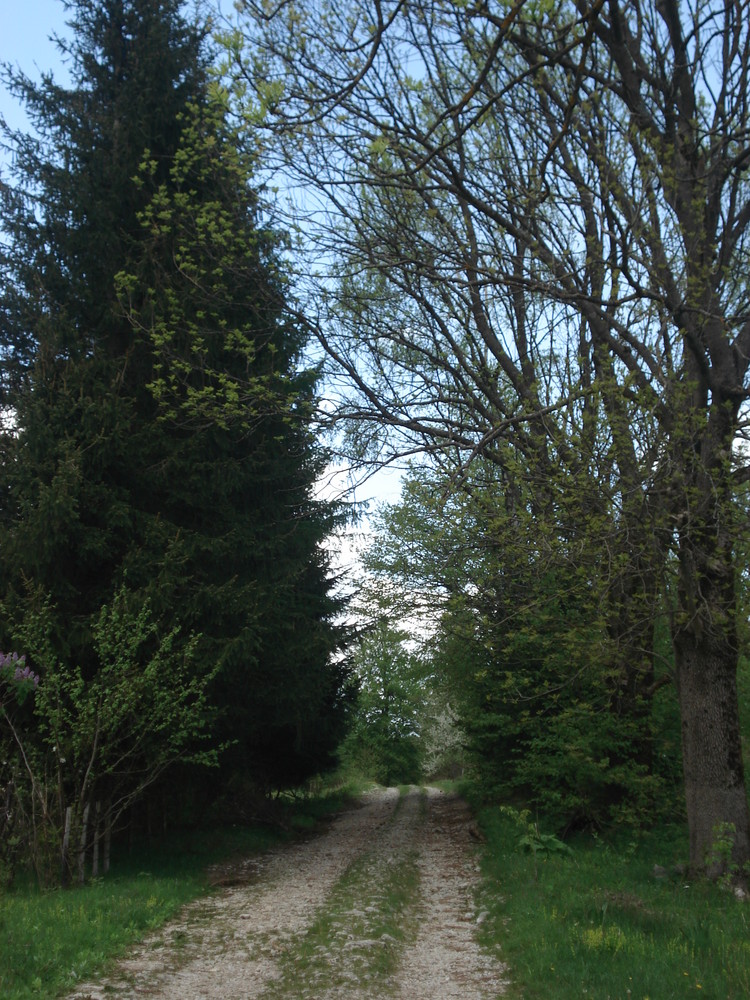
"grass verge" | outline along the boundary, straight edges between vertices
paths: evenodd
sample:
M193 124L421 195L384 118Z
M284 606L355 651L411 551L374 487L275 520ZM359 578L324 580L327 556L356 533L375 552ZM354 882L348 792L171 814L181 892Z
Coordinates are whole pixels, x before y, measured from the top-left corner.
M750 996L750 904L737 900L731 891L680 875L676 864L688 854L684 830L670 827L643 834L624 835L609 842L579 839L568 854L554 838L545 838L498 807L480 812L480 821L487 840L483 858L484 881L481 902L488 915L482 926L486 945L497 946L508 965L511 982L507 997L534 1000L667 1000L694 996L712 1000L742 1000Z
M110 875L73 889L42 891L26 884L0 894L0 996L5 1000L26 1000L53 997L74 989L77 983L100 973L135 942L164 924L186 903L211 892L206 866L238 856L261 852L284 838L282 833L269 828L231 828L171 835L152 847L115 857ZM290 808L290 829L308 830L345 805L352 797L345 787L332 793L295 801Z

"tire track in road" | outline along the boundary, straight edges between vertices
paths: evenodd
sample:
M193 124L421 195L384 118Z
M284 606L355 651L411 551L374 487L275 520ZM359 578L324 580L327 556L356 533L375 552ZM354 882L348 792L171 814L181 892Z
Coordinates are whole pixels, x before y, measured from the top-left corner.
M477 918L474 900L477 867L470 844L471 817L467 806L460 798L446 795L436 788L427 788L427 816L418 836L421 904L418 915L418 934L401 968L395 991L397 1000L487 1000L503 995L506 983L502 963L479 948L476 939Z

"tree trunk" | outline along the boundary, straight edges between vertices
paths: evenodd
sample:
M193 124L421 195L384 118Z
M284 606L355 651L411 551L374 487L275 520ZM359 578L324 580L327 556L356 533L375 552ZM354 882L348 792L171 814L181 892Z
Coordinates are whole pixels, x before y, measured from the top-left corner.
M742 761L736 678L737 661L736 650L727 642L722 645L716 638L692 635L686 628L675 643L682 735L682 753L689 834L691 867L707 870L709 875L716 877L726 872L728 858L712 857L712 850L719 839L728 834L734 840L730 862L739 869L750 859L750 825Z
M71 830L72 814L72 808L69 804L65 809L64 828L61 851L61 883L64 887L68 884L70 873L70 868L69 847Z
M731 870L738 874L750 859L750 825L742 756L737 685L739 647L736 624L735 572L728 503L706 511L707 503L701 509L694 507L680 536L678 606L673 633L681 722L683 768L689 832L691 866L717 878ZM719 840L733 840L731 851L718 858L715 848ZM705 484L699 495L706 498Z
M103 871L105 875L110 871L111 846L112 822L111 809L109 803L105 812L104 829L103 864Z
M100 832L100 813L101 803L97 800L95 804L93 830L92 867L91 872L92 878L97 878L99 874L99 854Z
M78 856L78 878L79 884L83 884L85 880L85 860L88 836L88 823L90 808L90 804L86 803L83 811L81 832Z

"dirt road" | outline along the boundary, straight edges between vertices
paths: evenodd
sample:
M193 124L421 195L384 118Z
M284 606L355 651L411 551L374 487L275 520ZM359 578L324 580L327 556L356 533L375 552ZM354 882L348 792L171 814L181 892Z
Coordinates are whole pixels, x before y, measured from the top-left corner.
M503 965L479 949L474 936L479 919L472 894L477 877L470 836L470 819L464 803L435 789L414 790L403 796L391 788L367 794L359 807L339 816L325 833L310 841L280 848L233 869L230 885L215 896L188 906L180 917L144 943L105 982L83 984L69 1000L110 1000L145 997L167 1000L460 1000L489 1000L503 995Z

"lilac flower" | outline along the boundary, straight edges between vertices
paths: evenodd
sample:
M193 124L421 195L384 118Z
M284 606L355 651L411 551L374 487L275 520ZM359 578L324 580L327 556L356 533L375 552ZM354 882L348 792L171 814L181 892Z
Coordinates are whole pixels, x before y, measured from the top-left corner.
M25 666L23 669L16 667L14 678L15 681L28 681L33 683L35 689L38 685L39 681L39 676L30 670L29 666Z
M17 683L33 684L34 689L38 688L40 677L30 669L25 660L25 655L19 656L17 652L5 654L0 651L0 671L5 671L7 676L10 678L12 672L12 680Z

